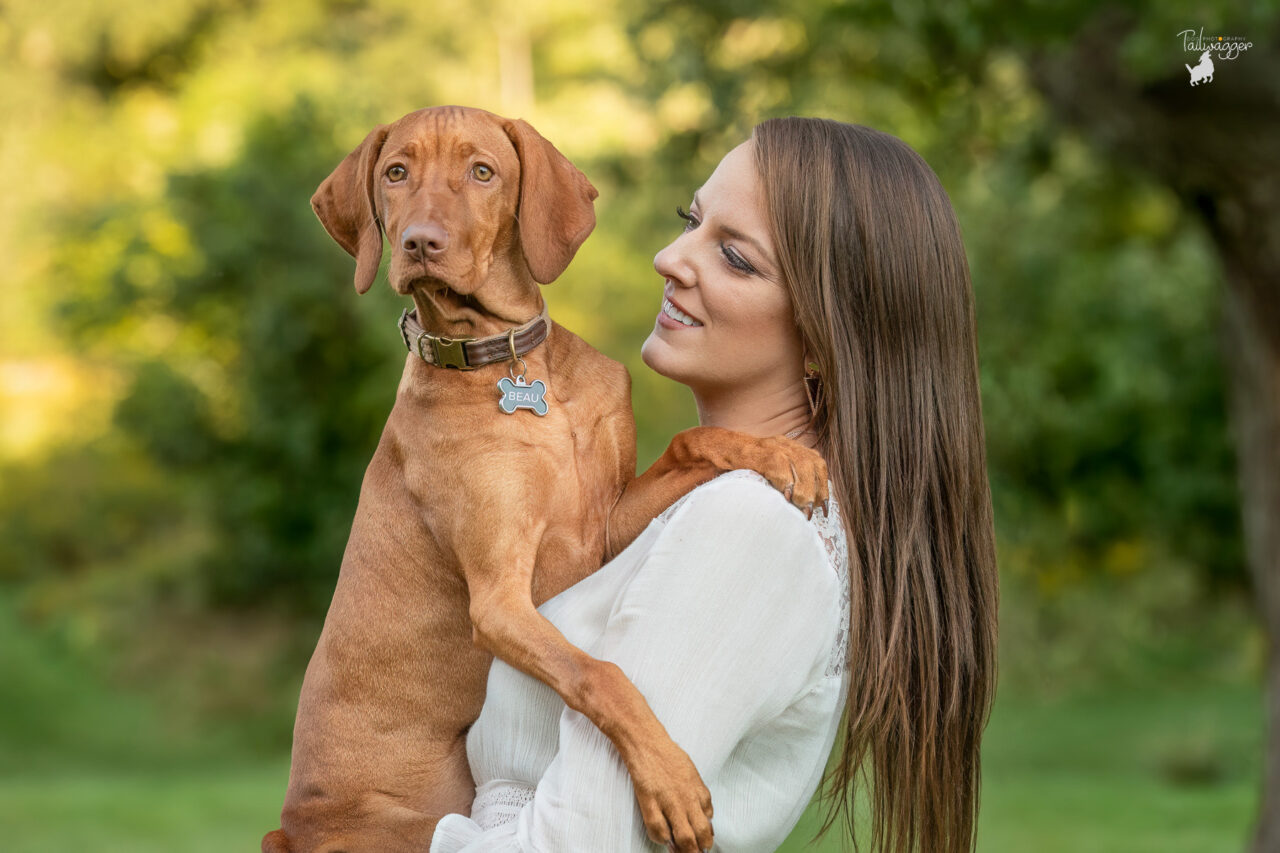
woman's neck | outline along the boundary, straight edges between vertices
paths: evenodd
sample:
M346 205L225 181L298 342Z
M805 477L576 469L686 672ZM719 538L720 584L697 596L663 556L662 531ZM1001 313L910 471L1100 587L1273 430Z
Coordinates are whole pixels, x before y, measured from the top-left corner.
M720 391L700 389L694 391L700 425L719 427L759 437L788 436L809 447L816 447L817 435L809 429L811 411L800 380L786 387L771 389L727 389Z

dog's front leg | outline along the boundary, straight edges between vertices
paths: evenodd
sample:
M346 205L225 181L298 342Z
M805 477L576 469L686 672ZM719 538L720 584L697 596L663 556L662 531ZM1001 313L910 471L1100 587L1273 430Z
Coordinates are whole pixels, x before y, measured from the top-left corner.
M796 506L807 511L828 499L827 469L821 454L785 437L758 437L717 427L695 427L676 434L663 454L650 468L627 484L610 513L607 526L607 558L612 559L642 532L649 522L683 495L721 473L738 469L754 470L763 476Z
M510 564L468 573L467 579L471 597L470 610L474 642L500 659L551 686L569 707L583 714L613 743L630 774L649 838L660 845L672 842L681 853L692 853L712 847L711 796L689 756L672 740L637 688L615 664L593 658L570 643L532 604L530 596L531 560L518 571Z

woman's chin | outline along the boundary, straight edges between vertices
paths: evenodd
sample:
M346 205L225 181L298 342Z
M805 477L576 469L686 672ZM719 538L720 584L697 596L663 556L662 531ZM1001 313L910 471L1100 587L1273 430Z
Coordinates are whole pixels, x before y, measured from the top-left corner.
M655 328L642 345L641 352L642 361L652 370L660 375L676 381L682 381L680 377L679 360L668 342L663 340Z

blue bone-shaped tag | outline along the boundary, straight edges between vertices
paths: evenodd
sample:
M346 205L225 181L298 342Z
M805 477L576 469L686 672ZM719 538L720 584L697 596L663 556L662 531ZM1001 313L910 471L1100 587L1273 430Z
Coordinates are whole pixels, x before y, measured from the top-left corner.
M496 385L503 395L499 403L501 410L507 414L512 414L518 409L529 409L539 416L545 415L548 410L548 404L544 397L546 393L546 387L542 380L536 380L531 384L527 384L522 376L513 380L504 376Z

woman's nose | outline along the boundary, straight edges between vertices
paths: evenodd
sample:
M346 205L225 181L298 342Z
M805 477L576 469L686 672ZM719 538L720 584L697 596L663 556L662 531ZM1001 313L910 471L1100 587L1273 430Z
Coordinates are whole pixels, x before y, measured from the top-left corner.
M665 278L670 280L677 286L691 286L694 280L692 273L680 247L681 240L678 236L674 241L662 249L655 255L653 264L656 271Z

